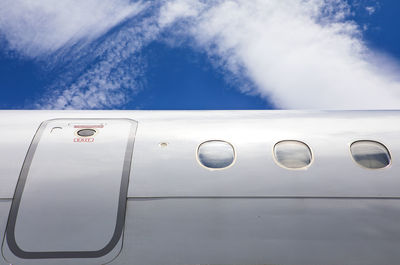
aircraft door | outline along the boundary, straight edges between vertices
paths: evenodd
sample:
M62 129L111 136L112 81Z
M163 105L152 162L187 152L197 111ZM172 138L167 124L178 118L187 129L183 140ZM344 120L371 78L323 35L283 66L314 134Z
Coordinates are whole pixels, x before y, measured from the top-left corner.
M115 258L121 251L130 168L137 122L129 119L55 119L42 123L33 139L22 168L12 204L3 247L3 254L8 261L14 264L104 264Z

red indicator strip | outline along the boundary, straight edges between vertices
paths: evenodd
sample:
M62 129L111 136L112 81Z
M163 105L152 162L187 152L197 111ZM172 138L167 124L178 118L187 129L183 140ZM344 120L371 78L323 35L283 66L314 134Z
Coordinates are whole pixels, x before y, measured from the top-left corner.
M102 125L74 125L74 128L88 129L93 128L102 128L105 126L101 124Z
M94 138L75 138L74 137L73 142L84 142L89 143L94 142Z

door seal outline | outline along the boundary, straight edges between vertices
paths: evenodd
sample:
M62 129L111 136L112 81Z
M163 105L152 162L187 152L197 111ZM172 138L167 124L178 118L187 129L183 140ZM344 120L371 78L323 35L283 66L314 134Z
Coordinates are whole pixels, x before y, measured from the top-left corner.
M75 118L58 118L44 121L39 127L32 141L23 164L16 188L10 211L9 219L7 225L5 239L11 252L19 258L28 259L61 259L84 258L98 258L106 255L113 250L120 240L123 233L125 222L126 209L129 181L135 137L138 122L128 118ZM123 120L131 123L130 130L126 147L125 152L118 204L117 217L116 224L113 235L108 243L102 249L93 251L60 251L38 252L31 252L22 250L16 242L15 235L15 226L22 195L31 164L37 147L43 133L49 122L59 120Z

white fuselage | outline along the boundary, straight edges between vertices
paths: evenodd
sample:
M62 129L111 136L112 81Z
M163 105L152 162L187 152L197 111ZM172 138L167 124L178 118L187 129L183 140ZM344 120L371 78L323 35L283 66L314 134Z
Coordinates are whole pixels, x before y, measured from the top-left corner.
M0 264L152 264L156 265L197 264L400 264L400 161L400 111L121 111L0 111L0 229L4 232ZM390 163L382 169L368 169L357 164L350 150L351 143L364 140L372 141L384 145L390 154ZM310 151L310 162L305 168L287 169L277 161L274 146L281 141L296 141L306 144ZM233 148L232 162L224 168L211 169L201 164L198 154L200 144L212 141L224 142ZM93 136L81 137L78 130L92 127L96 132Z

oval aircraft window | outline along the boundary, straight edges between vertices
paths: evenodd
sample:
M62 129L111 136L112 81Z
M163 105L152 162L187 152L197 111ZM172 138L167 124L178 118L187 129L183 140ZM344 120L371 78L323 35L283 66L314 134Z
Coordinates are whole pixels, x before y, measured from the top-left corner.
M380 143L375 141L366 140L357 141L352 143L350 147L351 153L355 162L363 167L371 169L378 169L386 167L390 164L391 160L390 154L388 150L384 145Z
M204 166L211 169L222 169L227 167L231 165L235 158L235 152L233 146L227 142L218 140L208 141L203 143L198 147L198 151L197 153L198 157L198 161Z
M291 169L299 169L304 168L311 164L312 158L312 154L310 148L304 143L299 141L293 140L284 140L286 141L281 141L274 145L274 155L277 162L280 166Z
M93 136L96 132L96 130L92 129L82 129L78 131L77 130L77 134L82 137L88 137Z

